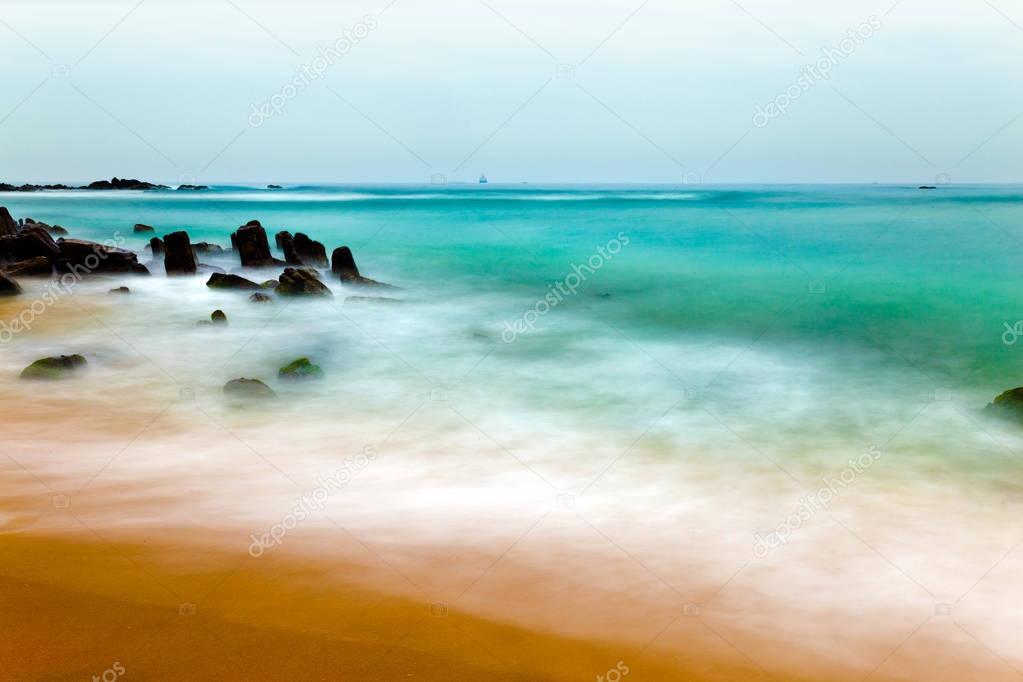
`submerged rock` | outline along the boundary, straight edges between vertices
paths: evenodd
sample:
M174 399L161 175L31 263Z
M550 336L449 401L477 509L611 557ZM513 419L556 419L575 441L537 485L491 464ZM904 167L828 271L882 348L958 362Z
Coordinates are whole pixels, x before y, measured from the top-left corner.
M82 355L74 354L55 357L49 357L40 359L32 363L21 372L20 377L28 379L58 379L68 377L76 370L86 365L86 360Z
M213 273L210 277L206 284L207 287L219 289L252 290L256 290L260 289L260 285L252 281L238 275L233 274Z
M63 236L68 234L68 230L63 227L59 225L53 225L46 228L51 235Z
M108 293L115 294L130 294L130 290L127 286L122 286L112 289L110 289Z
M211 321L216 324L227 324L227 317L225 313L221 310L217 309L211 313Z
M1009 418L1023 422L1023 387L1018 387L1003 392L985 407L985 412L998 416Z
M276 280L271 279L265 281L260 284L260 288L266 289L270 289L272 290L277 288L280 283Z
M321 367L312 363L308 358L304 357L295 360L279 369L279 378L283 380L298 380L323 379L325 375Z
M224 386L223 390L226 395L239 398L275 398L277 394L264 383L257 379L239 378L228 381Z
M192 243L193 251L197 257L211 255L218 256L224 254L224 249L219 245L207 242Z
M187 233L182 230L165 235L163 242L165 271L167 275L187 275L196 273L198 264Z
M135 224L133 230L134 233L155 233L155 228L151 226L144 224Z
M50 260L42 256L41 256L22 261L4 268L5 273L11 276L32 277L48 277L53 275L53 266Z
M19 284L14 280L1 273L0 274L0 296L9 296L21 294L22 290Z
M276 292L282 295L312 295L333 297L332 293L318 278L314 272L306 269L298 269L289 267L279 276L279 282Z
M273 303L273 298L269 295L258 292L250 295L249 300L256 303Z

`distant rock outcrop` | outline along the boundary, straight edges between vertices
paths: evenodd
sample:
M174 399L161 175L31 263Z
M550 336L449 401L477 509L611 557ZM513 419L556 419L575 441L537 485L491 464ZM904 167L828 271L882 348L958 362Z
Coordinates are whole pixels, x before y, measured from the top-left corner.
M115 177L110 180L105 180L95 181L85 186L78 188L89 190L139 190L162 189L169 189L168 186L155 184L135 179L123 179Z

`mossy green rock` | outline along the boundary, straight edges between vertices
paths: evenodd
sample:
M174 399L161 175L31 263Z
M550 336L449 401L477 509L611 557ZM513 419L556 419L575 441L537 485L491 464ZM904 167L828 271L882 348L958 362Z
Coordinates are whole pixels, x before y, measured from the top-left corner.
M76 370L86 365L86 360L82 355L74 354L39 359L31 364L22 371L21 378L30 379L61 379L69 376Z
M1005 391L998 396L984 409L988 412L1000 416L1023 421L1023 386Z
M279 369L279 378L283 380L296 380L323 379L325 375L321 367L312 363L308 358L300 358Z
M238 378L230 381L226 383L223 389L226 395L237 398L254 398L258 399L275 398L277 394L264 383L258 379Z

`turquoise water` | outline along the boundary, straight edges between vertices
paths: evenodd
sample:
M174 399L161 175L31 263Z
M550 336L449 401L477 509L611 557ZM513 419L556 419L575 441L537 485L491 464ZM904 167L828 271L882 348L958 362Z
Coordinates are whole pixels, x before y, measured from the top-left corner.
M694 447L700 452L742 447L810 461L836 449L852 455L876 442L899 443L908 461L931 460L935 451L983 470L1013 447L1014 427L988 421L978 411L998 392L1023 383L1023 343L1004 343L1005 326L1023 318L1019 268L1023 260L1023 188L1007 186L942 187L932 192L897 186L615 187L486 186L309 186L276 191L224 186L204 193L150 192L4 194L0 200L14 215L64 225L73 236L101 240L119 233L140 252L147 241L130 233L136 221L153 225L159 234L186 228L193 239L227 243L231 230L255 218L269 230L305 231L328 248L349 244L364 275L401 286L401 310L376 308L357 312L370 335L358 335L338 315L312 314L300 338L279 318L270 327L344 372L348 383L363 387L367 406L384 409L385 395L373 396L387 378L396 392L428 391L430 382L466 395L466 409L508 421L491 425L495 431L520 433L541 418L563 433L605 428L624 434L643 434L652 456ZM543 314L512 340L506 331L571 272L616 239L622 247Z

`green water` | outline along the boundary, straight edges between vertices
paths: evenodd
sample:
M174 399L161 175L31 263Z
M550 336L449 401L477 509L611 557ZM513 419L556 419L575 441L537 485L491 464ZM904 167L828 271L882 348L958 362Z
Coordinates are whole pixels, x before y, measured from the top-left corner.
M267 324L277 346L289 343L303 353L313 353L362 393L366 409L384 409L389 396L446 387L498 433L527 433L540 419L562 434L607 429L627 440L642 433L648 456L670 458L680 452L754 451L787 461L839 461L876 443L899 449L909 470L938 472L963 465L995 476L1017 457L1016 427L987 419L979 410L998 392L1023 383L1023 343L1005 343L1006 326L1023 319L1020 266L1023 261L1023 188L1004 186L941 187L934 191L888 186L765 187L489 187L299 187L276 191L227 186L204 193L159 192L6 194L0 200L15 215L63 225L80 238L107 239L120 232L130 247L141 251L146 241L130 233L136 221L154 225L159 233L186 228L193 239L227 243L232 230L255 217L269 230L305 231L331 248L347 243L365 275L399 285L408 304L398 310L353 311L367 334L356 333L344 318L326 311L304 316L302 330L279 318ZM502 334L570 273L615 240L628 242L513 339ZM169 306L123 322L157 327L188 300L180 283L164 280L158 264L148 287ZM200 282L188 295L205 296Z

